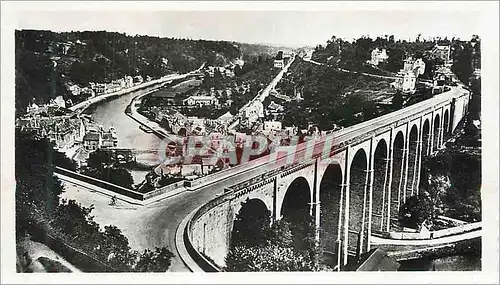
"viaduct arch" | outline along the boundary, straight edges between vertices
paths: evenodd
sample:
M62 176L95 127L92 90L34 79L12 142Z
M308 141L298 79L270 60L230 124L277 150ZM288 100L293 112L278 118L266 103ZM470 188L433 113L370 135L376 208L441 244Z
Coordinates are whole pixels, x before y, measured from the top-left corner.
M287 155L292 156L310 151L311 155L299 163L291 164L284 163L289 157L282 157L283 163L271 163L262 160L262 165L252 165L246 170L256 174L235 182L219 196L203 206L194 213L186 228L189 242L199 255L208 257L217 265L224 266L224 259L227 253L230 234L236 214L239 210L239 204L246 199L260 199L271 213L273 221L311 216L318 230L317 238L329 256L331 262L338 270L351 259L370 250L372 234L390 230L397 217L400 205L409 197L418 193L422 157L432 154L444 144L446 136L452 132L466 113L466 105L470 96L466 89L456 88L451 91L381 117L335 132L325 139L314 142L313 147L307 145L302 149ZM218 179L216 173L212 179Z

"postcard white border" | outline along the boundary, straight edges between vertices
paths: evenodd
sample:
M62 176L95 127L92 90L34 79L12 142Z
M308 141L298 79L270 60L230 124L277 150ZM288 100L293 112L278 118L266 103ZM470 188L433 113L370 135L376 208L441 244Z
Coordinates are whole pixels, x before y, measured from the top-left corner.
M381 283L386 284L401 283L446 283L450 284L479 283L498 283L498 198L498 170L498 116L499 112L498 65L498 25L498 2L398 2L394 1L382 2L325 2L218 2L214 1L200 2L99 2L95 1L89 2L9 2L1 1L1 8L1 139L1 283L108 283L112 284L135 283L274 283L304 284L321 283ZM235 11L242 10L263 11L320 11L331 10L344 11L348 10L397 11L405 10L434 11L469 11L471 16L481 23L480 35L482 43L482 107L483 165L482 169L483 181L483 268L481 272L407 272L383 273L379 272L359 273L256 273L252 274L234 273L207 274L181 273L141 274L118 273L110 274L15 274L14 208L14 193L15 189L14 170L14 111L14 32L18 17L22 17L22 11L54 11L77 10L95 11L103 9L110 10L130 10L137 11L162 10Z

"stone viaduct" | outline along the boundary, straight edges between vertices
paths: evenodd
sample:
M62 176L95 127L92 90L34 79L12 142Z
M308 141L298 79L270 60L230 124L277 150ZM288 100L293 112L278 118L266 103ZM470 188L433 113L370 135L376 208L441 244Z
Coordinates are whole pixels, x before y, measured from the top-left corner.
M422 157L430 154L442 147L447 138L466 114L471 94L460 86L427 100L377 118L335 132L325 138L306 142L291 151L284 149L285 155L271 154L269 161L258 167L266 168L259 176L248 177L225 188L224 193L197 209L192 215L186 226L184 242L198 254L219 268L223 267L230 244L233 222L244 201L249 200L271 212L273 222L284 217L310 216L319 230L317 237L331 255L333 264L339 269L352 257L370 250L372 233L390 230L397 218L399 207L409 197L418 193ZM300 163L285 163L296 157L303 157Z

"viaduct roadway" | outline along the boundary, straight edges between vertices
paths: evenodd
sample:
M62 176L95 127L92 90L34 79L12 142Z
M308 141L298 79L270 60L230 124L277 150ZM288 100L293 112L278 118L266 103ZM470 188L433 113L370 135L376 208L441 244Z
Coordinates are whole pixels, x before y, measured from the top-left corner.
M142 245L146 247L163 246L168 246L175 255L169 271L190 271L179 258L175 241L176 237L176 231L180 223L193 211L223 192L226 187L262 174L282 166L282 163L268 163L269 155L238 166L207 176L198 184L177 195L148 206L148 212L139 222L143 225L136 225L143 227ZM466 92L460 87L454 87L449 91L438 95L430 99L380 117L337 131L333 133L334 145L347 141L377 128L384 126L389 122L393 122L407 117L413 113L432 107L460 93ZM304 148L298 149L297 153L288 155L296 157L308 150ZM286 156L280 159L286 160Z

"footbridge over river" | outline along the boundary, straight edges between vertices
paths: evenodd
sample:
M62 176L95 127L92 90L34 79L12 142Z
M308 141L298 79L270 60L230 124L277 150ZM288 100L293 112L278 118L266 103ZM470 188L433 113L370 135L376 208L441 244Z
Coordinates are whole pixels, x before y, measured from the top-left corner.
M351 257L369 251L372 244L372 232L390 231L400 206L411 195L417 194L420 180L420 170L423 156L429 155L442 147L447 138L466 114L471 94L461 85L427 100L371 120L337 131L326 137L305 142L293 148L274 153L228 170L213 174L193 182L187 189L199 191L219 187L225 191L209 202L193 211L180 230L184 236L182 240L190 258L217 268L224 267L224 260L229 248L234 219L241 208L241 203L248 200L253 208L270 210L274 221L285 218L291 221L310 216L319 230L317 237L331 255L335 264L339 268L347 263Z

